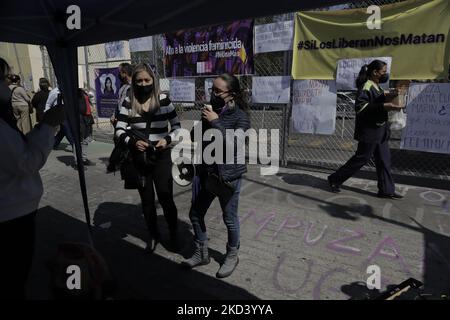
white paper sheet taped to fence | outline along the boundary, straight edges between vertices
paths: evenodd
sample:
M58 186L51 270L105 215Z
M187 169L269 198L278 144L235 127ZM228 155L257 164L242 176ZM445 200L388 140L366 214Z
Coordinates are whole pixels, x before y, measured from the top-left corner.
M191 102L195 102L195 79L171 79L170 82L170 101Z
M209 89L212 88L213 84L214 78L207 78L206 77L204 86L205 88L205 99L206 101L210 101L210 96Z
M450 84L446 83L436 83L422 84L414 83L410 85L408 93L408 102L406 110L407 114L406 128L402 129L401 149L450 154Z
M338 61L337 69L336 84L337 90L357 90L355 82L362 67L366 64L370 64L375 59L383 61L387 63L387 72L391 73L390 72L392 61L392 57L370 57L366 58L342 59ZM389 87L389 83L383 83L385 84L380 84L381 88L386 89L386 91Z
M294 21L284 21L280 22L260 25L255 26L255 54L267 52L281 51L285 51L292 50L293 43L294 27Z
M151 51L153 47L152 44L152 36L146 36L148 37L143 37L132 39L129 40L129 42L130 52L132 52Z
M268 77L252 77L252 103L261 103L284 104L289 103L290 99L290 84L291 76L272 76Z
M105 54L107 59L120 59L125 58L125 42L123 41L117 41L113 42L105 43Z
M295 132L303 133L324 134L329 135L333 134L335 130L336 108L336 102L337 98L336 89L336 84L334 80L301 80L293 82L293 94L292 117L292 127Z

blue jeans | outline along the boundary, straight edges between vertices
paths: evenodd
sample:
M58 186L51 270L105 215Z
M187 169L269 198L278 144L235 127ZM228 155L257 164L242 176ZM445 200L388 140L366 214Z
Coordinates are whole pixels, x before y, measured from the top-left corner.
M192 203L189 215L195 234L195 240L199 242L203 242L208 240L206 229L205 220L206 213L216 196L205 189L206 176L200 176L197 182L199 187L197 191L193 193ZM238 213L238 207L241 184L241 177L229 183L234 187L235 190L230 200L225 204L226 199L219 197L219 199L223 214L223 219L228 231L228 245L231 247L239 247L240 239L240 227ZM193 185L193 189L197 186Z

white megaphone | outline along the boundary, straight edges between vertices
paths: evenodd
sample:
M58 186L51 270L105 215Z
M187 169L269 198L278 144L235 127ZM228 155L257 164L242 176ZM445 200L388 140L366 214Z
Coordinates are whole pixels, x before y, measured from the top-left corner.
M195 165L192 164L190 160L184 157L179 157L173 162L172 169L172 177L176 184L183 187L189 186L192 182L193 179L195 175Z

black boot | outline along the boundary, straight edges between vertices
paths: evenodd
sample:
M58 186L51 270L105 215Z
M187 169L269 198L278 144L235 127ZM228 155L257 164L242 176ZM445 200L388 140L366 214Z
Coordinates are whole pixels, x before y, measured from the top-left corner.
M327 176L329 177L327 178L331 191L331 192L335 193L339 193L341 192L340 185L333 182L332 181L331 176Z
M156 228L152 228L152 229L149 233L149 240L145 249L145 251L149 253L153 253L156 249L158 243L160 243L160 241L161 237L158 229Z

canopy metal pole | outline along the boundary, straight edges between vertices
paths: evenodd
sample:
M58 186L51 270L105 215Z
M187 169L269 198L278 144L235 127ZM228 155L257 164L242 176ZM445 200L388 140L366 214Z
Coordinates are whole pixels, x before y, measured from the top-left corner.
M86 182L82 157L79 113L78 92L78 66L77 47L62 43L62 44L47 45L47 49L54 67L58 81L58 85L64 100L64 108L66 112L66 119L68 120L70 129L74 137L74 142L76 154L79 179L83 204L85 212L85 217L88 229L88 241L93 248L91 218L87 194Z
M89 93L90 92L92 88L91 87L90 75L89 68L89 57L88 46L85 46L83 47L84 53L85 71L86 75L86 81L88 92ZM96 112L94 113L95 115L95 120L97 128L99 128L98 114L97 109L97 101L95 101L95 108Z

